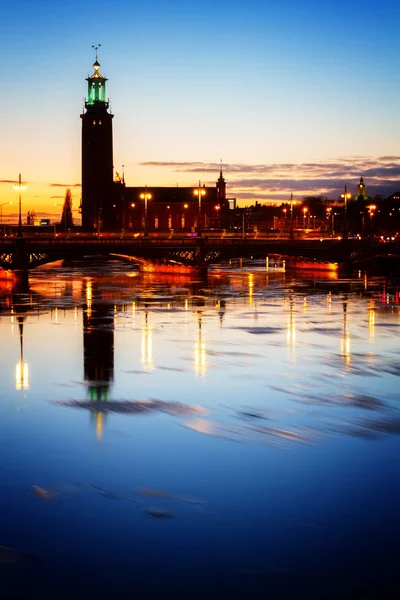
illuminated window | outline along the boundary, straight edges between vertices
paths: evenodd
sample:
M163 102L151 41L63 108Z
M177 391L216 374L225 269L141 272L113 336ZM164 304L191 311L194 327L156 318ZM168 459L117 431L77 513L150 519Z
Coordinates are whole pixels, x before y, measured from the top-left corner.
M185 217L186 216L182 215L181 220L181 228L184 229L185 227Z
M172 228L172 217L173 216L169 215L168 220L168 228Z
M101 125L102 125L102 121L100 119L98 124Z
M93 126L97 125L96 124L96 120L93 120Z
M155 217L154 224L155 229L158 229L159 225L159 221L158 217Z

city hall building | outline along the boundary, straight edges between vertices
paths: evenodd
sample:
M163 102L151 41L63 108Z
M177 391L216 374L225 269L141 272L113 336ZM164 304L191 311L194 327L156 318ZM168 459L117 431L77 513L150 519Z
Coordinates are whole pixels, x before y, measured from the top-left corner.
M218 179L215 186L198 185L191 187L160 187L156 186L128 187L125 182L124 174L114 174L113 159L113 135L112 120L114 116L109 110L109 102L106 95L106 79L100 72L100 65L97 58L93 65L94 73L87 78L88 88L85 110L81 115L82 123L82 228L86 231L110 230L127 230L148 232L172 230L189 231L223 227L228 219L230 204L226 197L226 186L221 167Z

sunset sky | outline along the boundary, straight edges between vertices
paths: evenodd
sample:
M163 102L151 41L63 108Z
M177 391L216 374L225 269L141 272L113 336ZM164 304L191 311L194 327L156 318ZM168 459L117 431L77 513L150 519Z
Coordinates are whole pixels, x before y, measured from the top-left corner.
M107 90L114 116L114 166L119 172L123 163L127 185L178 185L215 184L222 158L229 197L237 197L240 206L270 200L286 200L292 191L297 200L308 194L321 194L335 199L346 184L354 194L360 176L364 177L368 194L387 194L400 190L400 84L399 73L400 39L398 35L399 0L204 0L200 1L158 0L69 1L64 4L48 0L21 0L3 5L0 26L1 71L1 118L0 204L13 200L13 205L2 206L5 221L16 216L17 200L13 185L20 171L27 187L23 197L24 214L30 208L43 215L60 213L67 186L71 188L77 208L80 202L81 154L81 112L95 55L90 45L101 43L99 58L102 73L109 78Z

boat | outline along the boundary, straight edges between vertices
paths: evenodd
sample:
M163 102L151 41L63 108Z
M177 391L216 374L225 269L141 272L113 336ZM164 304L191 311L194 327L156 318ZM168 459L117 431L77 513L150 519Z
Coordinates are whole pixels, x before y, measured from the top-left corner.
M12 281L15 279L15 275L14 271L8 270L6 270L2 268L0 268L0 280L7 280Z
M139 261L139 271L142 273L179 275L202 276L207 275L207 265L187 265L174 261Z
M285 257L285 266L286 270L295 270L299 269L303 270L314 271L337 272L340 267L339 263L326 261L319 261L306 258L302 257Z

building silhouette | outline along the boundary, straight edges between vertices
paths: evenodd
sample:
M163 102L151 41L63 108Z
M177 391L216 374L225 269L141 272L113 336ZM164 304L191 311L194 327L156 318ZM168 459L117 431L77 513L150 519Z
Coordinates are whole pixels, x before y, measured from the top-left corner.
M221 166L219 177L214 187L199 184L191 187L164 187L156 186L130 187L126 186L124 174L115 173L114 178L112 120L114 116L109 110L109 103L106 93L107 78L101 74L96 49L96 59L93 65L94 72L87 77L88 87L84 113L80 114L82 121L82 227L85 231L118 230L154 231L178 230L187 231L214 228L226 227L228 223L229 203L226 197L226 185Z
M100 65L98 61L96 51L96 59L93 65L94 73L87 78L88 86L87 99L85 103L85 111L80 115L82 122L82 228L89 231L100 227L103 222L109 227L115 226L116 222L113 212L113 147L112 124L113 115L109 111L109 102L106 95L106 79L100 72Z

